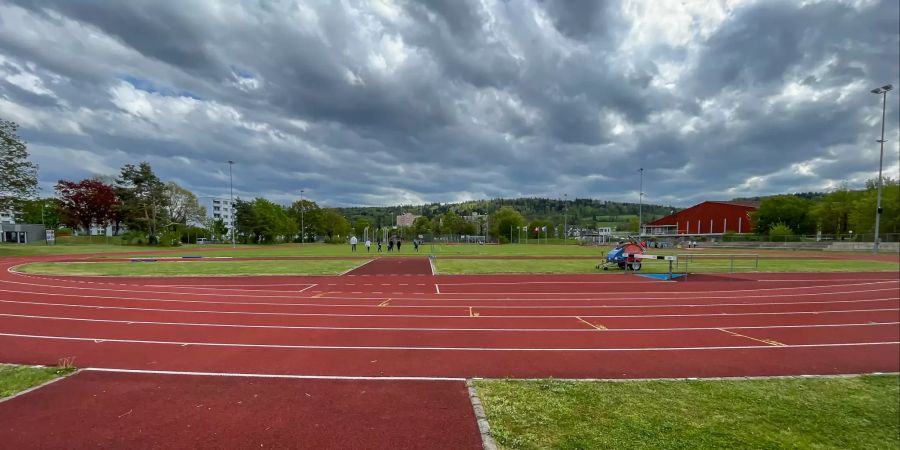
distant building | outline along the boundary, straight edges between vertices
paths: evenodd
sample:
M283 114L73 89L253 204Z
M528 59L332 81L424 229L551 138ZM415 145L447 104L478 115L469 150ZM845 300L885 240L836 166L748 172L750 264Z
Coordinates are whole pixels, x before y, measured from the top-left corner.
M419 215L415 215L411 213L404 213L396 216L396 226L401 227L411 227L413 224L416 218L420 217Z
M206 208L208 218L214 221L215 220L221 219L230 232L233 228L234 224L234 207L230 197L206 197L201 199L200 204Z
M487 220L488 215L484 214L481 214L477 212L474 212L470 214L461 217L466 221L470 223L477 224L483 221Z
M649 223L643 226L642 233L645 236L709 235L719 235L727 233L752 233L752 225L749 213L756 211L759 206L758 202L722 201L707 201Z
M7 224L16 224L16 213L12 210L7 210L5 211L0 211L0 223Z

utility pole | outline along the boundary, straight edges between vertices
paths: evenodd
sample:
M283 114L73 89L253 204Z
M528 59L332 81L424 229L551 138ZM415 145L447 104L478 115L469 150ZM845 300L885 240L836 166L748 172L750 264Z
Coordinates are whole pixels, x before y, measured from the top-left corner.
M880 151L879 168L877 184L877 197L876 210L875 235L873 245L873 254L878 254L880 241L880 219L882 212L881 200L882 196L882 174L883 164L884 142L886 99L887 92L892 89L892 85L888 84L879 88L874 89L869 92L883 95L882 127L881 128L881 139L876 142L880 142Z
M567 200L567 193L564 193L564 223L563 238L563 242L564 246L566 244L567 236L567 209L568 205Z
M236 248L235 237L236 222L234 202L233 189L233 171L232 169L234 162L233 160L228 160L229 168L230 190L230 211L232 227L231 228L231 239L233 248Z
M303 201L303 195L304 191L302 188L300 191L300 201L301 223L301 245L305 243L305 233L304 212L305 209Z
M644 194L643 191L643 174L644 168L639 168L640 176L639 199L639 228L638 233L639 239L642 235L642 198Z

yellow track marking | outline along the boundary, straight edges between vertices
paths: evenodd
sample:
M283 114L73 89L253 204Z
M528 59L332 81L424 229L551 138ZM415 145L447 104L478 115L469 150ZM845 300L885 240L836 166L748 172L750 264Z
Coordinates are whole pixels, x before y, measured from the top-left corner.
M594 324L589 322L585 320L580 317L576 317L578 320L598 330L607 330L607 327L604 326L600 324Z
M389 302L392 300L390 298L378 304L377 306L382 307L389 306Z
M762 339L756 338L735 332L720 328L717 329L724 332L734 336L746 338L755 341L767 344L773 346L786 346L786 344L781 343L777 341L772 340Z

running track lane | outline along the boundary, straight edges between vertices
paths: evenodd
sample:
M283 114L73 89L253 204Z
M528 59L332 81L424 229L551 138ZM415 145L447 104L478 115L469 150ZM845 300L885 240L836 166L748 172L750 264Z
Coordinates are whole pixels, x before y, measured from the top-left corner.
M0 404L0 447L14 449L49 448L81 449L96 448L290 448L481 449L481 442L464 381L415 381L276 379L120 373L83 371L35 391Z
M248 373L389 376L631 377L768 375L897 371L900 335L897 274L767 274L697 277L685 282L663 282L622 275L432 277L424 274L411 277L400 272L404 263L429 268L426 258L382 258L361 267L382 275L333 277L252 277L168 279L37 277L0 272L0 361L54 364L60 357L75 356L78 366L213 372L239 370ZM440 292L417 293L413 287L397 296L377 295L369 279L390 285L439 284ZM268 283L283 285L273 290L259 290Z

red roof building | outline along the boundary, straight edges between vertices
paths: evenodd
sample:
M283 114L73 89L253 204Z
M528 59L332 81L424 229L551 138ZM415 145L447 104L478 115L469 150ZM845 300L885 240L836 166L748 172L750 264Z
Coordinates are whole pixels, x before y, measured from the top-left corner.
M707 201L644 225L642 234L646 236L701 235L719 235L727 233L752 233L752 225L749 213L758 210L759 202L723 201Z

